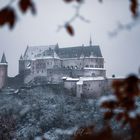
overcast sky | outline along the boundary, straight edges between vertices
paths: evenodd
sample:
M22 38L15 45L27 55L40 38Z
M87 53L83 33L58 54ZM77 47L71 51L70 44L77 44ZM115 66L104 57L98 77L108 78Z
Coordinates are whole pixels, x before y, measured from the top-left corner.
M96 0L85 0L85 3L82 7L80 12L85 18L90 20L90 23L86 23L78 19L72 23L75 30L75 35L76 36L72 37L63 29L58 32L56 31L59 25L63 25L66 21L72 17L75 11L73 7L75 3L70 5L63 2L63 0L40 0L36 2L37 13L34 17L29 11L26 15L21 15L19 11L18 16L18 21L14 29L10 31L7 26L0 28L0 58L3 52L5 52L7 59L9 67L8 68L8 76L15 76L18 72L18 61L21 54L23 54L28 44L29 46L46 45L50 45L58 43L60 47L76 46L84 44L88 46L90 35L92 36L93 44L100 45L101 50L104 58L105 58L105 66L107 70L107 75L110 76L114 74L117 76L125 76L131 73L138 73L138 69L140 66L140 23L130 30L121 30L118 35L114 37L109 37L108 32L112 31L117 28L117 23L127 24L134 21L129 10L129 0L106 0L101 4ZM6 0L1 0L0 7L6 4ZM15 4L12 5L15 7Z

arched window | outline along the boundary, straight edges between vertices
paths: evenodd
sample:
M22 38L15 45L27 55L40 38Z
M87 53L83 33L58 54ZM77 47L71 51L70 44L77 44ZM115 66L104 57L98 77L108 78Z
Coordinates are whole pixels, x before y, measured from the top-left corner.
M95 73L92 73L92 76L95 77Z
M91 65L89 66L92 68L95 66Z

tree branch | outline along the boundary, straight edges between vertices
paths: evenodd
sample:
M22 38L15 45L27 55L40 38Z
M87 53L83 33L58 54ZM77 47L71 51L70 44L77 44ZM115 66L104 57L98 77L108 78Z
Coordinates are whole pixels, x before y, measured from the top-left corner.
M80 4L79 2L77 6L74 6L75 10L75 14L67 21L63 24L65 25L59 25L57 31L58 33L61 29L66 28L68 28L66 27L70 25L70 27L72 23L77 19L79 19L83 21L84 22L89 23L90 21L80 14L80 10L82 6L82 4L85 2L80 2ZM67 31L69 32L68 29Z

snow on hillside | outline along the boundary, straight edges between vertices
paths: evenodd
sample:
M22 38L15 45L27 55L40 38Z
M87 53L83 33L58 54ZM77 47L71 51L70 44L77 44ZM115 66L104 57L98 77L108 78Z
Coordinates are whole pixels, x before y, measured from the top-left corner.
M60 91L60 93L55 93L51 90L47 88L38 87L33 89L27 90L28 89L18 92L17 94L15 93L12 94L0 93L0 115L6 114L8 117L8 115L13 116L16 120L16 137L20 140L25 140L33 139L38 140L42 137L48 138L46 139L48 140L68 140L74 132L79 126L83 126L94 123L95 122L99 124L101 123L101 117L98 106L96 105L97 103L95 99L80 99L69 95Z

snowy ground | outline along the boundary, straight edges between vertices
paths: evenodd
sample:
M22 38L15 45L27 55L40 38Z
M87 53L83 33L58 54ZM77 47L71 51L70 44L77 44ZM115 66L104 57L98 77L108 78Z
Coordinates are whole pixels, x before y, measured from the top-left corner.
M40 140L40 136L44 136L48 140L69 140L79 126L83 126L95 123L98 123L98 125L102 123L101 114L99 111L99 106L98 108L96 99L81 99L68 95L68 93L57 93L57 94L47 88L38 87L33 89L27 90L27 89L18 93L10 94L7 93L9 92L4 92L0 93L0 114L2 114L13 115L16 119L16 135L18 139L19 140L31 140L29 139L36 140Z

